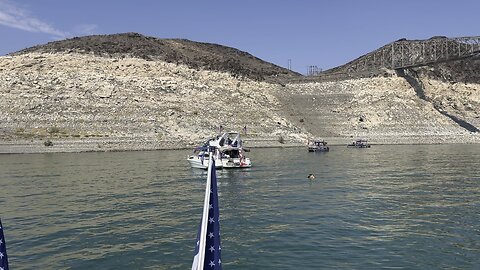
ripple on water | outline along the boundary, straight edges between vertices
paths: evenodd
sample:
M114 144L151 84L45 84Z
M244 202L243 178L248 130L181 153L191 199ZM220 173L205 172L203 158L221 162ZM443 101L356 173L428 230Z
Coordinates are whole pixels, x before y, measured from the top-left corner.
M375 146L369 149L349 149L334 145L329 153L316 154L300 149L254 149L250 154L255 166L243 171L227 170L218 171L223 261L227 269L378 269L389 268L412 269L474 269L480 256L480 211L478 198L480 194L479 147L475 145L433 146ZM0 193L1 213L9 246L9 258L14 269L48 268L53 269L116 269L120 268L147 269L187 269L191 263L195 237L202 209L206 171L189 169L185 158L189 151L152 151L146 152L18 155L1 156ZM306 178L311 172L317 176L312 182Z

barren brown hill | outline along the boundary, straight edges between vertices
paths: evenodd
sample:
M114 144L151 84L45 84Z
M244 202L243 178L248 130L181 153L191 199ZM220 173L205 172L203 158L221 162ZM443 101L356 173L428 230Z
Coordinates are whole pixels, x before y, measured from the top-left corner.
M121 33L123 34L85 36L47 43L22 50L10 55L16 55L28 53L43 53L72 52L89 54L93 54L99 56L126 56L140 58L146 60L159 60L171 63L182 64L194 69L204 69L224 72L228 72L237 77L245 77L260 81L280 82L301 76L297 73L262 60L246 52L233 48L216 44L197 42L184 39L160 39L153 37L144 36L137 33Z

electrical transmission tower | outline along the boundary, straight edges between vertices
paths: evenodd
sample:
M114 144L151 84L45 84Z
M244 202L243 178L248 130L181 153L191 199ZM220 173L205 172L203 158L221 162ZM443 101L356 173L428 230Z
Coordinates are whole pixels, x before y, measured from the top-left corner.
M318 75L321 71L322 73L322 69L317 67L316 65L310 65L309 67L308 65L307 76L313 76Z

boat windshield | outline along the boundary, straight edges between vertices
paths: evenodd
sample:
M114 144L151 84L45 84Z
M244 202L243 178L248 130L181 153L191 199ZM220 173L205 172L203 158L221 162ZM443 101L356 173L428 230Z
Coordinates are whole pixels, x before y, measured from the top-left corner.
M220 137L218 145L221 146L242 147L242 141L241 141L239 133L235 132L228 132L230 133L225 133Z
M328 144L323 140L314 140L313 143L313 145L318 146L322 146Z

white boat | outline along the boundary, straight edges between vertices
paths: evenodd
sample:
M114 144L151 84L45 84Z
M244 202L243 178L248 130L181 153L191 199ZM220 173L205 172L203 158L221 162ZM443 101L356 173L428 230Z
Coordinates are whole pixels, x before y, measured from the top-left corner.
M325 152L329 151L329 148L326 141L322 139L316 139L308 143L308 151L311 152Z
M249 151L243 148L242 141L238 132L226 132L213 139L211 139L201 147L196 148L193 155L189 156L187 160L188 160L192 168L208 169L208 162L210 158L210 154L208 151L208 146L215 147L214 156L215 160L217 160L216 165L216 169L227 168L247 168L251 167L251 160L244 154Z
M359 138L361 139L357 139L351 143L347 145L347 147L360 148L370 148L370 144L367 141L367 139Z
M210 141L207 141L207 142L204 146L198 147L194 149L194 153L187 158L187 160L192 168L207 169L208 169L208 165L210 160L210 157L211 153L207 150L209 150L209 146L208 145ZM222 169L223 166L221 162L216 162L215 166L217 170L218 169ZM213 157L218 161L220 157L220 153L217 149L215 156Z
M250 158L246 157L246 153L248 150L243 148L243 143L238 132L228 132L222 134L218 139L218 148L220 152L221 160L223 168L229 169L230 168L247 168L251 167L251 163Z

